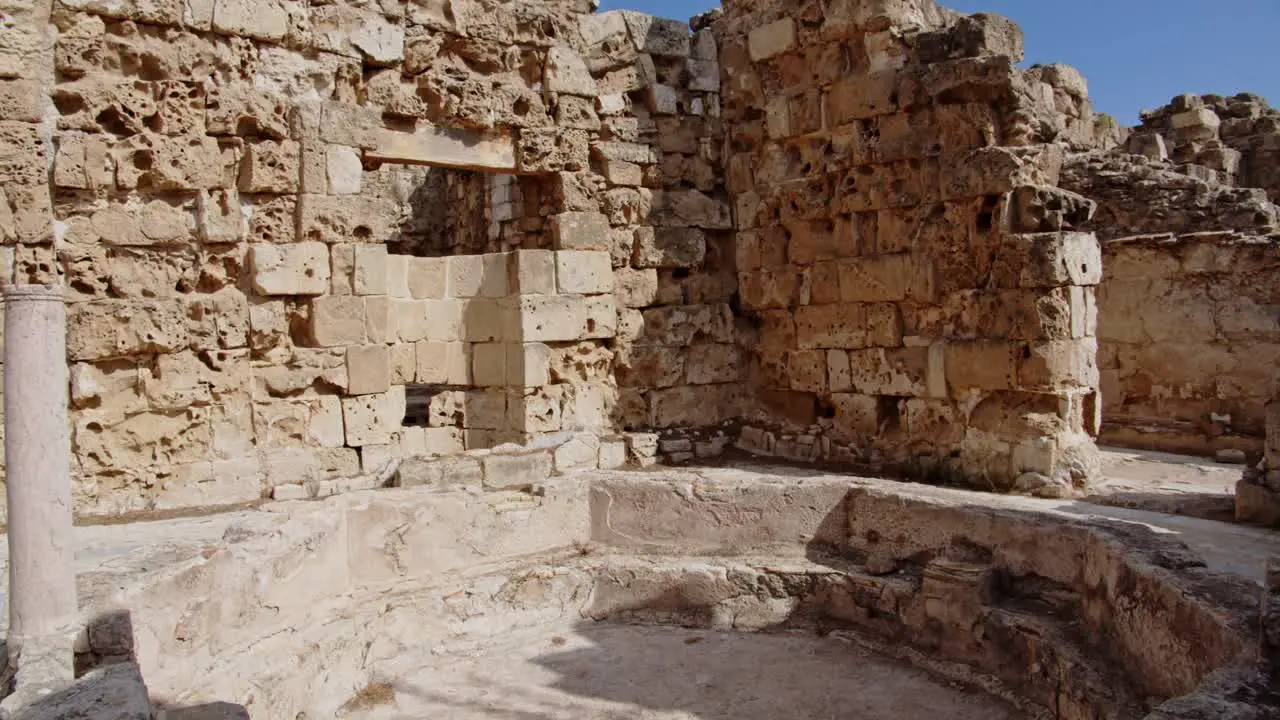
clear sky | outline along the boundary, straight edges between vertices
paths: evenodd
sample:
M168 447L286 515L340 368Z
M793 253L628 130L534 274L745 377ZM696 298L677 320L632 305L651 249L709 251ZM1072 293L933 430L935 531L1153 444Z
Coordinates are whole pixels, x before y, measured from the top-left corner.
M1229 95L1244 91L1261 94L1280 107L1280 0L1071 0L1065 3L1048 0L943 0L944 5L963 12L993 12L1013 18L1026 32L1027 64L1061 62L1075 66L1087 76L1095 108L1115 116L1125 124L1136 124L1139 110L1165 105L1173 96L1186 92ZM665 17L684 19L719 4L716 0L603 0L602 9L630 8Z

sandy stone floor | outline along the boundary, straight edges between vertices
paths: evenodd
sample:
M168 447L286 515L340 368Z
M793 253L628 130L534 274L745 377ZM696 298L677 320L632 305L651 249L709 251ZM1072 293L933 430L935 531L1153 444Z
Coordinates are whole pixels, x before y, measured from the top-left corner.
M1005 702L983 692L941 682L922 671L835 639L820 639L799 635L744 635L655 627L600 625L549 633L487 649L484 653L462 658L451 657L393 683L394 699L384 692L381 704L356 710L345 716L365 720L416 720L423 718L526 720L598 720L616 718L655 720L772 720L783 718L823 720L898 720L944 716L951 720L1014 720L1028 717Z

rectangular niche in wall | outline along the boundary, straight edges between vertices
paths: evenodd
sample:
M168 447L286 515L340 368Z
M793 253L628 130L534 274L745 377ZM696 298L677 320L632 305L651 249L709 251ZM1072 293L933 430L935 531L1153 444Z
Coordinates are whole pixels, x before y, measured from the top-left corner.
M392 254L426 257L496 253L523 247L540 247L542 224L539 216L537 179L508 174L475 170L437 167L397 167L392 172L402 201L398 235L387 246Z

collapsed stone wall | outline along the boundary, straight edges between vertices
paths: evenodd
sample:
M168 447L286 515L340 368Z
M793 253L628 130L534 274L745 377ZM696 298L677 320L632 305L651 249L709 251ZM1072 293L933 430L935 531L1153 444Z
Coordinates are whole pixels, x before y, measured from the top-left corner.
M1216 180L1225 184L1265 190L1272 202L1280 203L1280 112L1270 107L1266 100L1254 94L1241 94L1229 98L1213 95L1181 95L1164 107L1143 114L1140 126L1133 129L1128 142L1129 152L1163 160L1167 158L1191 174Z
M1279 297L1274 290L1280 241L1280 210L1266 190L1269 144L1275 143L1269 119L1277 116L1256 96L1223 98L1182 96L1166 107L1146 114L1124 144L1107 150L1083 149L1069 156L1062 177L1064 186L1098 203L1096 215L1080 223L1102 239L1105 271L1098 295L1101 382L1104 411L1103 440L1130 447L1210 455L1223 450L1261 451L1264 433L1264 407L1276 394L1274 371L1280 328Z
M1093 235L1070 231L1067 194L1057 190L1065 140L1093 132L1092 116L1083 121L1077 73L1018 70L1023 38L1016 25L991 15L956 16L929 2L812 2L793 4L736 0L715 25L725 67L724 112L730 149L728 180L736 202L741 307L757 328L752 341L752 421L783 424L782 433L816 427L860 456L1008 486L1021 476L1034 485L1070 486L1090 474L1098 420L1094 285L1101 279L1101 252Z

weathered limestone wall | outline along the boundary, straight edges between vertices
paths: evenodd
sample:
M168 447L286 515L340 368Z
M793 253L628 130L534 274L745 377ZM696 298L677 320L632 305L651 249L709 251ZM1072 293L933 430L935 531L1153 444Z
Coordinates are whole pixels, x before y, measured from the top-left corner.
M718 454L744 416L760 427L807 430L820 421L846 460L878 459L1006 483L1023 474L1060 489L1088 475L1097 413L1092 311L1099 261L1094 237L1074 230L1081 199L1056 190L1063 143L1088 144L1097 132L1080 75L1059 65L1019 72L1021 34L998 17L958 17L928 2L811 2L794 14L741 1L687 24L629 12L594 13L586 0L353 0L338 3L55 0L49 16L5 36L5 57L34 58L24 41L52 32L45 63L5 63L5 157L4 280L66 285L76 499L82 516L221 506L377 482L402 457L474 451L510 442L556 448L577 437L614 463L620 432L634 461Z
M1094 289L1101 276L1100 249L1092 234L1069 232L1074 199L1055 189L1064 154L1057 142L1071 137L1072 118L1059 104L1079 109L1080 88L1067 93L1066 73L1024 73L1014 65L1022 56L1021 33L1011 22L992 16L957 17L929 2L815 2L788 4L736 0L715 25L725 71L724 115L729 135L729 185L736 202L741 307L757 326L752 340L752 420L802 434L816 424L856 456L1008 486L1025 473L1024 484L1066 487L1090 474L1098 419ZM776 451L777 436L756 433L758 450Z
M1156 159L1172 161L1189 174L1215 179L1226 184L1265 190L1272 201L1280 204L1280 112L1270 107L1266 100L1256 95L1242 94L1232 97L1183 95L1173 99L1169 105L1143 114L1141 125L1133 130L1128 143L1129 151Z
M1260 451L1264 434L1264 405L1275 396L1276 341L1280 338L1280 314L1275 290L1280 246L1280 211L1263 188L1243 185L1266 182L1267 147L1272 144L1269 119L1276 115L1258 97L1242 96L1228 100L1181 96L1169 106L1147 114L1123 146L1069 155L1062 177L1064 186L1098 203L1097 213L1081 226L1097 232L1104 247L1104 278L1098 294L1100 358L1104 415L1103 436L1108 443L1209 455L1221 450Z
M711 31L701 27L695 35L684 22L659 19L626 10L593 15L583 25L587 64L599 93L602 140L591 148L603 180L601 197L604 216L580 216L579 223L606 224L616 273L620 311L616 371L619 388L618 422L622 428L673 431L712 425L739 416L743 367L736 339L733 303L737 289L733 248L733 220L724 184L719 52ZM561 223L560 247L577 247L580 228Z
M1110 241L1104 245L1105 276L1098 295L1101 385L1104 411L1103 440L1120 445L1207 455L1229 448L1260 452L1265 431L1265 405L1280 393L1280 313L1280 289L1277 285L1280 246L1274 239L1225 232L1136 237Z
M85 515L254 501L276 486L379 471L390 459L431 446L418 428L402 429L407 384L447 382L466 391L467 418L442 432L476 432L471 447L528 437L534 405L545 401L556 421L547 431L602 425L610 403L607 376L576 385L573 398L554 394L551 379L507 386L510 349L574 356L557 367L566 375L583 365L576 353L598 352L617 324L607 263L594 256L551 255L553 223L588 176L596 94L579 58L581 3L403 2L316 4L279 0L257 3L104 3L69 0L55 4L58 131L53 186L60 245L38 247L23 281L65 281L71 295L69 338L78 504ZM412 241L425 208L415 197L431 174L399 163L462 167L521 174L519 218L511 187L454 209L470 221L447 261L388 254L386 244ZM50 193L33 160L6 177ZM541 255L476 253L517 248L543 248ZM545 298L509 275L523 269Z

